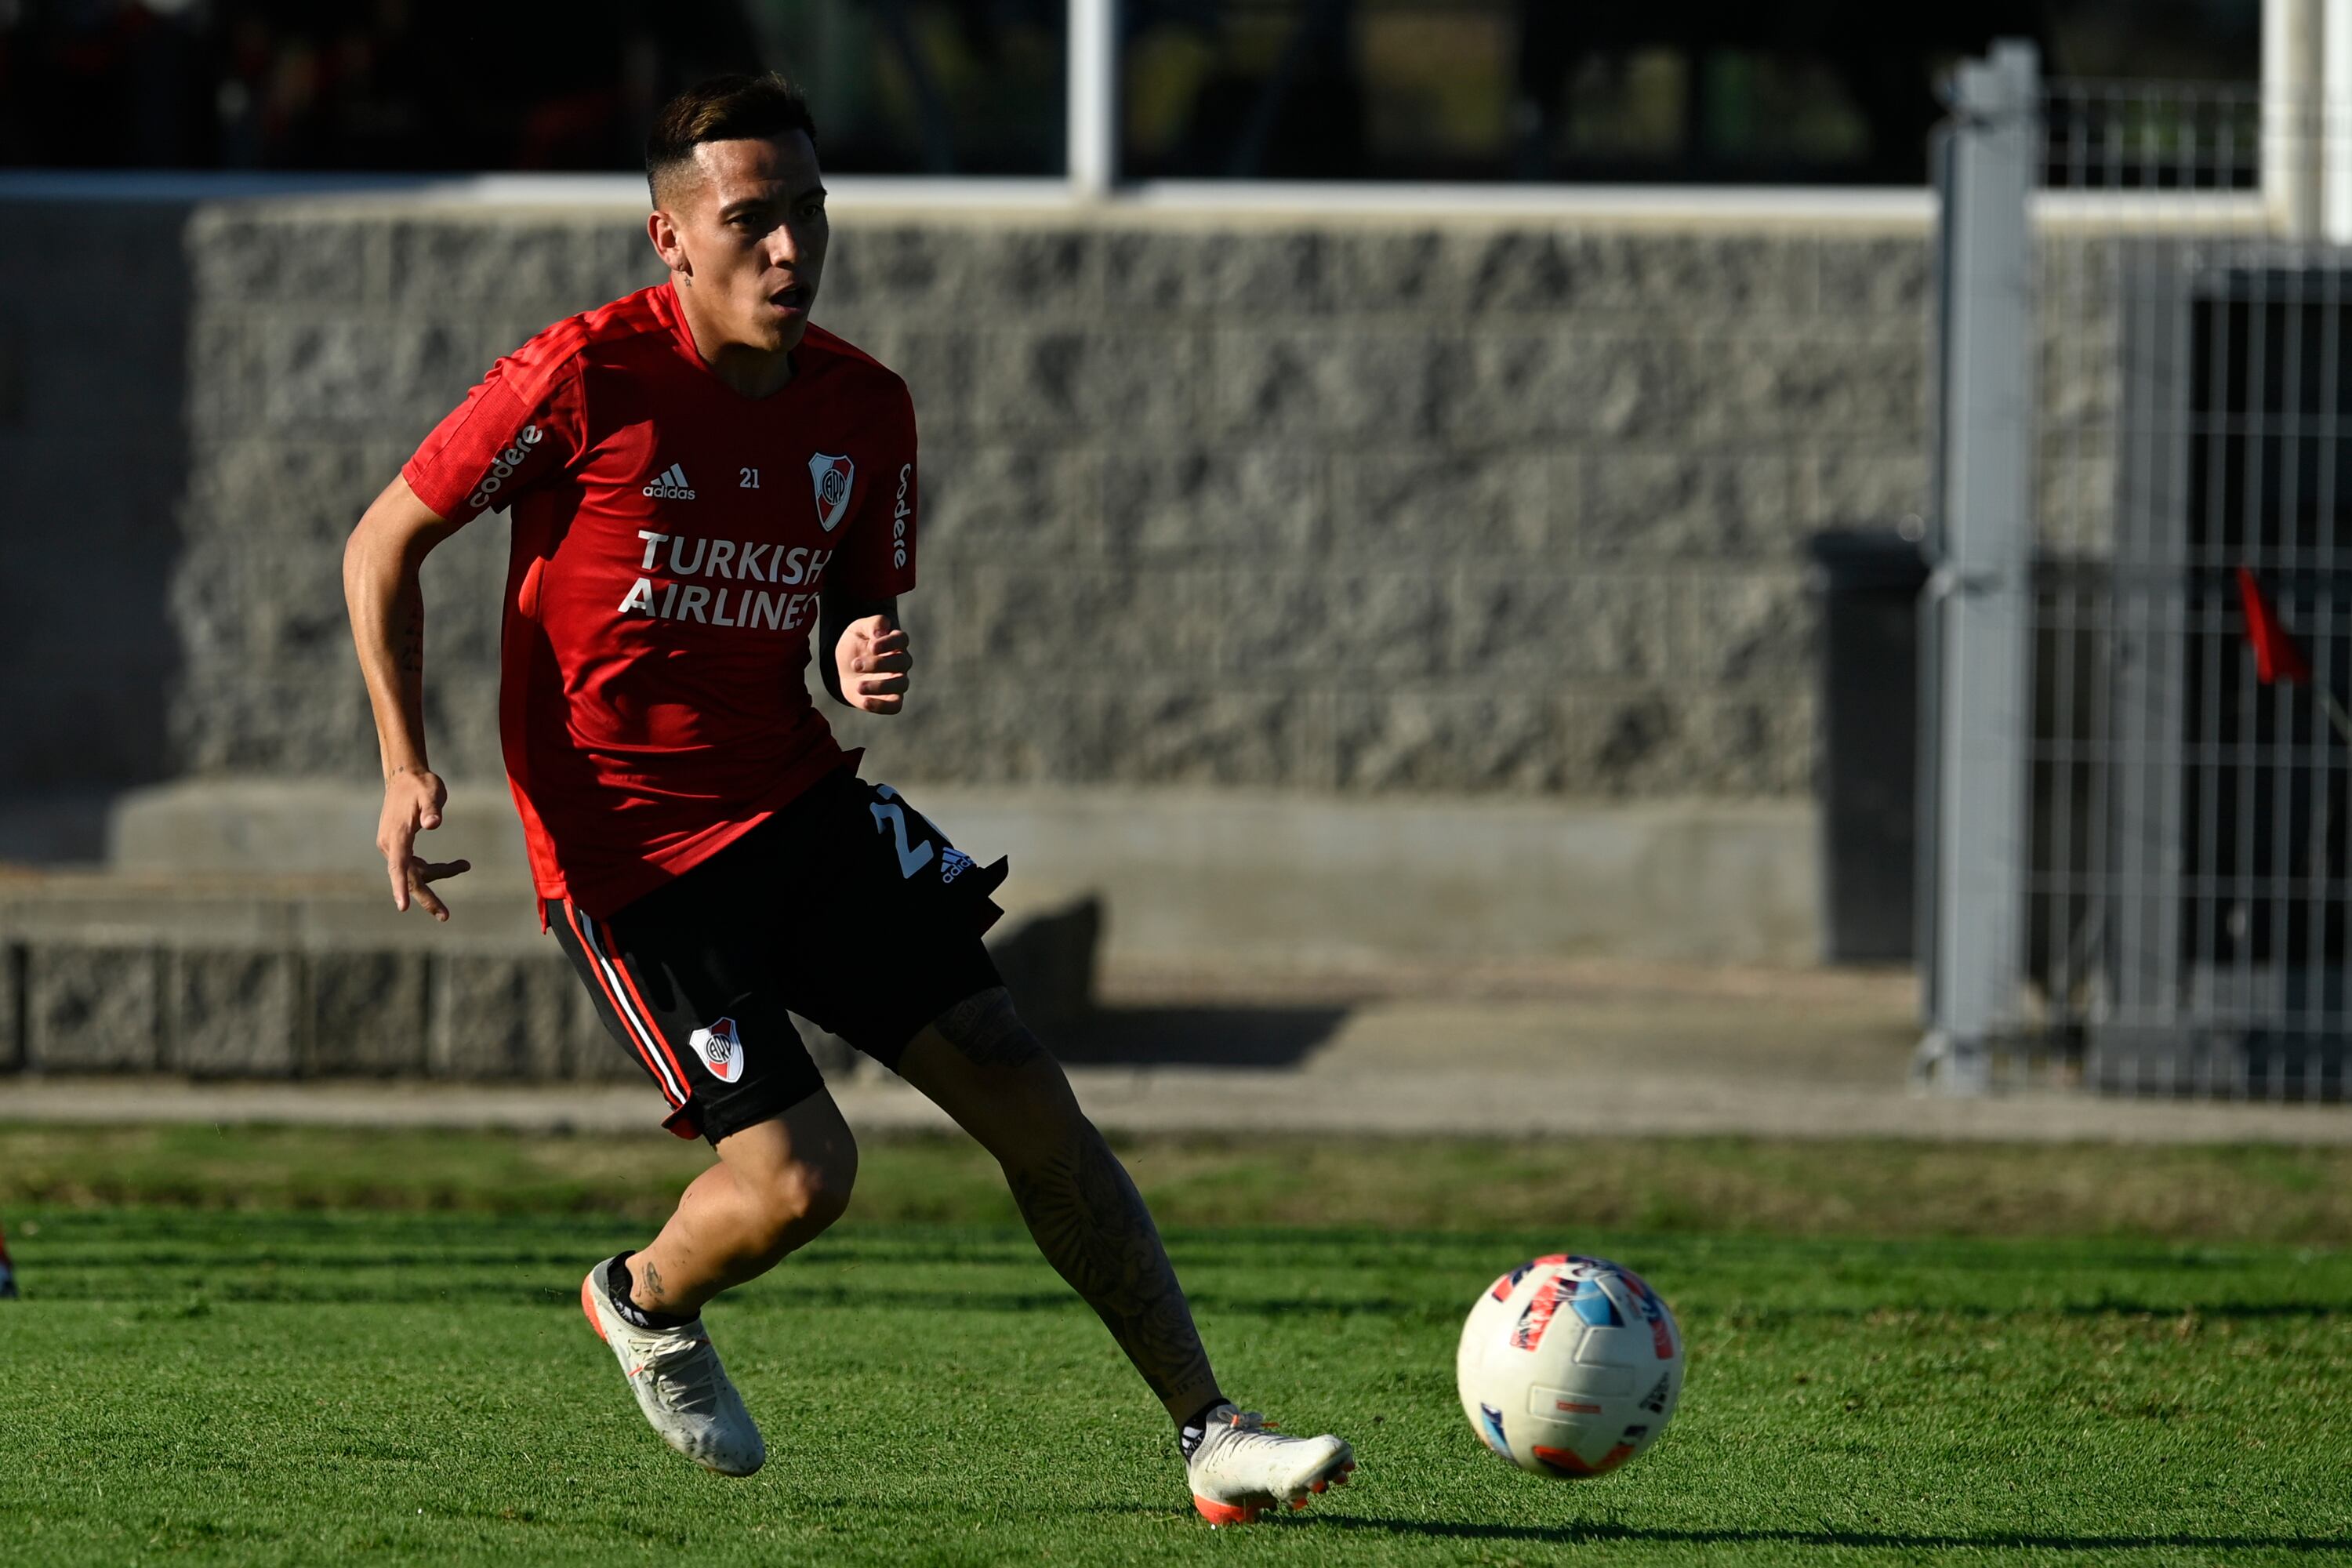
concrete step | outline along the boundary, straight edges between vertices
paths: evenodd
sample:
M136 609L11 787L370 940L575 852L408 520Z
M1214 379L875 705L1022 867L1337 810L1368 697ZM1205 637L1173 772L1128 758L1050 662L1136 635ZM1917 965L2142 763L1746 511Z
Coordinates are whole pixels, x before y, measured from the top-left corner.
M530 888L508 878L452 885L450 923L394 910L386 888L352 878L15 873L0 878L0 1073L177 1072L198 1078L281 1079L363 1076L527 1081L629 1081L643 1071L609 1037L555 941L541 932ZM1103 911L1091 893L1032 883L986 940L1025 1016L1046 1026L1081 1017L1091 1005ZM828 1074L853 1071L861 1060L845 1043L800 1020L803 1035Z
M1108 786L989 787L894 780L953 841L984 863L1009 855L1014 896L1029 884L1097 890L1118 916L1105 946L1118 960L1315 966L1433 959L1460 962L1603 956L1635 960L1812 965L1821 956L1820 879L1814 808L1810 802L1688 800L1610 802L1446 796L1344 797L1265 790ZM109 826L109 861L116 869L191 875L257 870L380 875L370 858L382 791L367 780L224 778L179 782L133 793L118 801ZM472 859L478 876L521 876L522 845L511 799L502 785L457 783L428 854Z

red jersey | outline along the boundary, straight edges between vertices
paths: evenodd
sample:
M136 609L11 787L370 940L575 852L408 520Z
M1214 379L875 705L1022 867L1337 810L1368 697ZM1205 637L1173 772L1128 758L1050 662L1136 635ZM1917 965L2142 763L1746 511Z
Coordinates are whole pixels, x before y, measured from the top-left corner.
M822 586L877 601L915 586L916 432L904 381L860 351L812 325L793 354L793 378L769 397L751 399L722 383L700 359L672 287L665 283L551 326L499 363L404 465L402 476L425 505L451 523L505 508L513 519L501 637L500 741L539 893L604 915L715 854L846 760L803 680Z

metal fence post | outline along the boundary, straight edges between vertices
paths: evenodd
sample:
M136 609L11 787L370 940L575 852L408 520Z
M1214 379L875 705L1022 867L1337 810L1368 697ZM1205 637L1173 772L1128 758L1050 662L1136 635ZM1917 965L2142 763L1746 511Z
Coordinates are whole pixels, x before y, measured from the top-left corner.
M2301 98L2288 102L2289 131L2277 140L2285 141L2311 172L2305 178L2319 189L2318 223L2290 231L2293 237L2306 239L2318 236L2337 246L2352 241L2352 160L2346 157L2347 105L2352 95L2352 0L2305 0L2305 8L2317 12L2317 64L2302 71Z
M2330 41L2323 33L2323 7L2332 0L2263 0L2260 180L2274 226L2288 238L2308 241L2320 231L2326 199L2324 149L2316 132L2325 122L2322 90Z
M2032 45L2006 39L1957 73L1940 195L1942 279L1939 409L1941 497L1928 542L1935 568L1928 590L1936 732L1932 790L1936 842L1929 1033L1921 1049L1922 1076L1947 1092L1980 1093L1990 1088L1990 1041L2015 1020L2022 957L2026 755L2030 737L2034 361L2034 247L2029 215L2040 145L2039 63Z
M1108 195L1118 178L1119 44L1118 0L1068 0L1066 36L1066 168L1074 195L1096 201Z

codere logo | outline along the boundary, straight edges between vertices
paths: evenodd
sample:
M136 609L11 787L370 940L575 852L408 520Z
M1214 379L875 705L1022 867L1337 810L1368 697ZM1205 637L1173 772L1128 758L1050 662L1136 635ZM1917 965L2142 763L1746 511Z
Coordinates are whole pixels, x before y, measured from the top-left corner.
M680 464L675 463L644 487L642 492L646 498L688 500L696 500L696 491L691 488Z
M902 569L907 563L906 536L908 521L912 510L908 499L912 463L903 465L898 478L893 524L893 565Z
M488 505L492 497L521 465L531 449L542 440L542 435L534 423L526 425L517 435L509 447L499 454L483 480L468 498L468 506L478 510Z

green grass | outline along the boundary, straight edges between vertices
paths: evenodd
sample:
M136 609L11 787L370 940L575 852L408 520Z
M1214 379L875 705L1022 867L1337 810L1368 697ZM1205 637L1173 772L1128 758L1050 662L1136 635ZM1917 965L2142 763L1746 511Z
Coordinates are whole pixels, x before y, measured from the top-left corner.
M1162 1223L1190 1226L1397 1226L1433 1230L1607 1229L1788 1236L2125 1237L2352 1246L2352 1147L1940 1144L1894 1141L1769 1141L1730 1137L1643 1140L1319 1139L1137 1138L1118 1145ZM703 1146L660 1135L546 1136L289 1127L50 1127L0 1124L0 1224L21 1208L152 1204L247 1210L335 1208L589 1214L657 1221L710 1156ZM957 1137L877 1141L863 1163L852 1214L860 1220L1013 1224L1015 1216L995 1166L967 1140Z
M0 1562L951 1563L2042 1563L2076 1564L2352 1562L2352 1254L2292 1243L2089 1237L1822 1236L1680 1215L1642 1228L1549 1223L1480 1230L1455 1206L1432 1224L1198 1225L1198 1216L1261 1208L1279 1186L1249 1152L1194 1144L1137 1151L1179 1193L1170 1239L1227 1384L1296 1429L1343 1431L1360 1449L1360 1482L1294 1519L1212 1532L1191 1513L1164 1423L1102 1332L1011 1226L958 1212L951 1222L855 1217L774 1274L714 1307L710 1323L772 1443L769 1468L745 1482L703 1475L657 1446L576 1310L586 1262L644 1237L643 1222L521 1181L520 1140L349 1143L355 1166L398 1150L405 1173L372 1172L383 1209L294 1208L260 1175L320 1152L287 1145L182 1188L180 1206L98 1201L103 1160L36 1205L24 1197L26 1141L0 1136L0 1190L27 1299L0 1307ZM1463 1310L1502 1267L1567 1244L1634 1262L1677 1308L1693 1357L1685 1405L1656 1449L1602 1482L1574 1484L1521 1476L1486 1454L1454 1405L1451 1357ZM1469 1145L1385 1167L1396 1215L1452 1191ZM874 1150L866 1175L938 1161L950 1210L996 1201L939 1145ZM1793 1193L1809 1154L1753 1145L1762 1192ZM1736 1161L1700 1144L1654 1150L1663 1161ZM1303 1145L1291 1157L1340 1169L1349 1149ZM2211 1167L2268 1181L2252 1152ZM2122 1182L2142 1152L2100 1151ZM692 1153L624 1144L647 1163Z

